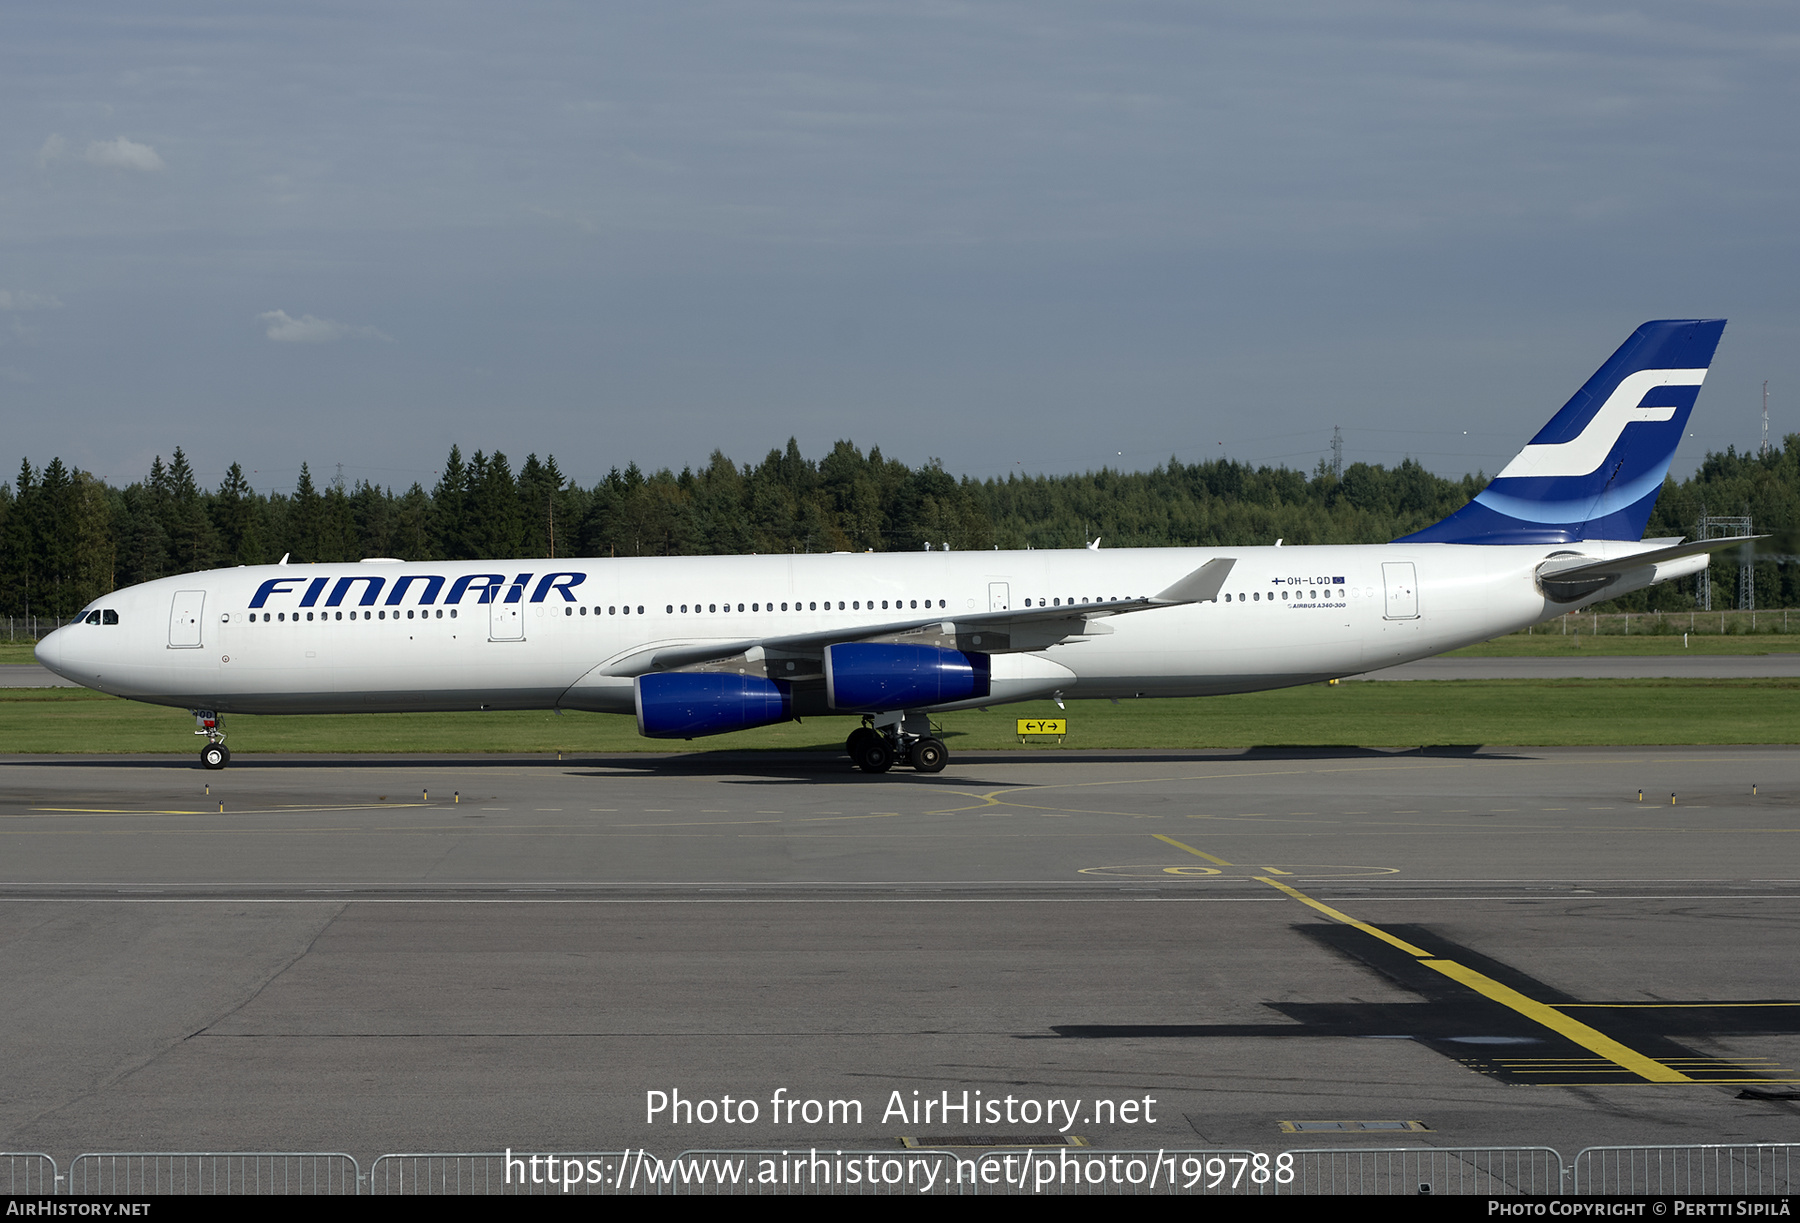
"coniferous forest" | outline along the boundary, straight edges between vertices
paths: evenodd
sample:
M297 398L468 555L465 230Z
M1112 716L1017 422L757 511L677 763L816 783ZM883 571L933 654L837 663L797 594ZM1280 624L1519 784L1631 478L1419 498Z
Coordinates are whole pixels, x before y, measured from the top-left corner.
M1098 537L1105 547L1379 543L1421 528L1457 510L1486 483L1479 475L1448 481L1408 459L1394 468L1354 463L1338 479L1323 462L1313 473L1222 460L1188 465L1174 459L1150 472L977 479L952 477L936 459L916 469L843 440L816 462L791 441L756 464L738 464L717 451L703 467L645 473L632 463L589 488L564 478L554 459L530 455L515 470L505 454L452 450L434 487L386 488L367 483L319 482L304 463L292 490L256 490L234 463L216 488L202 488L181 448L153 462L145 479L117 489L54 458L40 468L24 460L12 485L0 484L0 615L66 617L106 591L166 576L240 564L340 562L375 556L414 560L920 550L1072 548ZM1713 452L1685 482L1667 481L1647 535L1688 536L1701 513L1749 515L1776 546L1763 545L1755 577L1760 607L1800 604L1796 567L1780 561L1800 523L1800 433L1766 456ZM1689 580L1623 597L1617 609L1679 611L1693 606L1694 582ZM1737 553L1715 558L1713 576L1725 591L1736 590Z

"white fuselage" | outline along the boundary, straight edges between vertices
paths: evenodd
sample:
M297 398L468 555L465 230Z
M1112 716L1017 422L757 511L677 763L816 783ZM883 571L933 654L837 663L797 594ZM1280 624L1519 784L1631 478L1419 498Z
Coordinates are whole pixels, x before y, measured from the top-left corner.
M1095 620L1089 634L995 657L995 692L980 705L1058 693L1067 698L1193 696L1277 688L1375 670L1505 634L1580 605L1547 602L1534 571L1553 552L1618 557L1648 545L1592 541L1563 547L1400 544L1357 546L802 555L261 566L183 575L115 592L90 606L117 612L117 624L71 624L43 640L38 655L47 666L85 686L131 699L227 713L353 712L549 708L631 713L634 683L618 662L654 647L776 640L807 634L862 635L876 626L912 626L999 611L1085 604L1153 595L1216 557L1236 562L1217 601L1157 608ZM1697 570L1704 557L1652 569L1601 597Z

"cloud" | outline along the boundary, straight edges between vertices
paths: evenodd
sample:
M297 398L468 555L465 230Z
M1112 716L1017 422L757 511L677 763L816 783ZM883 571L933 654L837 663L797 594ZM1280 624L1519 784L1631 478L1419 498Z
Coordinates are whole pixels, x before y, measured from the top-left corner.
M107 142L97 141L90 143L84 156L88 162L95 165L150 172L161 171L166 165L150 145L137 143L121 136L113 141Z
M122 136L112 141L92 141L81 158L92 165L147 172L156 172L165 169L166 165L151 145L132 141ZM37 155L41 168L69 157L67 141L58 133L52 133L44 142Z
M348 338L377 339L392 342L392 338L371 326L359 327L313 316L309 314L294 318L281 309L260 313L258 319L267 324L265 334L268 339L279 342L298 343L323 343Z
M0 311L22 311L57 308L61 306L60 301L51 295L18 290L11 290L0 288Z

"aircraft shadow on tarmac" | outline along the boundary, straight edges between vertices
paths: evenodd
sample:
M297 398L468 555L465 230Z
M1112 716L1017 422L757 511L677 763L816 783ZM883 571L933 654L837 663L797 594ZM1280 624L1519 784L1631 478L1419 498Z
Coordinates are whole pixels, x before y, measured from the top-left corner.
M332 770L454 767L460 770L539 768L605 770L575 774L599 777L627 774L682 776L725 776L805 780L839 776L873 784L902 780L963 786L982 782L969 776L970 768L1028 763L1071 765L1100 763L1166 765L1267 761L1320 761L1419 757L1481 759L1499 761L1536 759L1528 750L1470 745L1438 745L1405 749L1338 746L1273 745L1226 749L1113 750L1029 749L1022 751L965 751L954 754L949 768L941 775L915 775L903 765L882 776L857 772L845 753L834 751L742 751L659 753L584 753L504 755L472 754L242 754L232 760L231 771L328 769ZM43 756L7 761L9 767L131 769L205 771L194 756ZM993 784L1020 785L1016 776Z
M1314 1038L1409 1039L1457 1061L1468 1069L1512 1084L1582 1086L1646 1082L1641 1074L1421 963L1418 958L1347 926L1304 924L1297 931L1424 999L1413 1003L1267 1003L1290 1022L1261 1024L1053 1025L1054 1037L1029 1036L1025 1039L1216 1038ZM1744 1098L1778 1099L1800 1098L1790 1091L1753 1090L1800 1082L1795 1071L1764 1059L1707 1057L1678 1040L1800 1034L1800 1001L1778 999L1702 1004L1675 1001L1583 1002L1513 968L1416 926L1389 926L1388 931L1436 956L1468 967L1696 1082L1745 1084Z

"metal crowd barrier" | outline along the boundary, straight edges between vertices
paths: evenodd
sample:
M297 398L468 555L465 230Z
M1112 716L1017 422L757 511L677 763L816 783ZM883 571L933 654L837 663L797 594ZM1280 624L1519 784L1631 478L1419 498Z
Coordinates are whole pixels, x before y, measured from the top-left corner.
M1273 1153L1211 1149L1115 1150L1087 1147L878 1150L686 1150L666 1161L645 1151L385 1154L375 1160L365 1181L355 1158L342 1153L88 1153L76 1156L63 1176L48 1154L0 1152L0 1194L112 1196L203 1194L268 1195L797 1195L950 1196L977 1195L1316 1195L1547 1196L1794 1195L1800 1188L1800 1143L1585 1147L1570 1164L1549 1147L1304 1148Z
M95 1196L182 1195L354 1195L360 1192L360 1168L354 1157L339 1153L156 1153L117 1152L80 1154L71 1161L65 1184L68 1194Z
M1775 1143L1640 1147L1592 1147L1580 1151L1572 1164L1573 1192L1579 1195L1793 1195L1800 1173L1800 1144Z
M1482 1147L1460 1148L1414 1147L1383 1149L1311 1149L1286 1152L1294 1161L1295 1177L1275 1190L1282 1194L1502 1196L1551 1196L1565 1193L1565 1164L1559 1153L1548 1147Z
M594 1196L632 1192L623 1186L629 1152L410 1153L381 1155L371 1165L365 1192L380 1195L541 1195Z
M1566 1171L1561 1155L1549 1147L1306 1149L1274 1153L1213 1149L1122 1150L1067 1147L972 1151L846 1152L689 1150L658 1167L661 1192L682 1195L977 1195L1088 1196L1177 1195L1189 1196L1356 1195L1560 1195L1565 1191ZM859 1167L860 1175L846 1176L851 1164Z
M30 1152L0 1152L0 1195L21 1196L37 1196L54 1194L60 1191L60 1177L54 1160L46 1154Z

